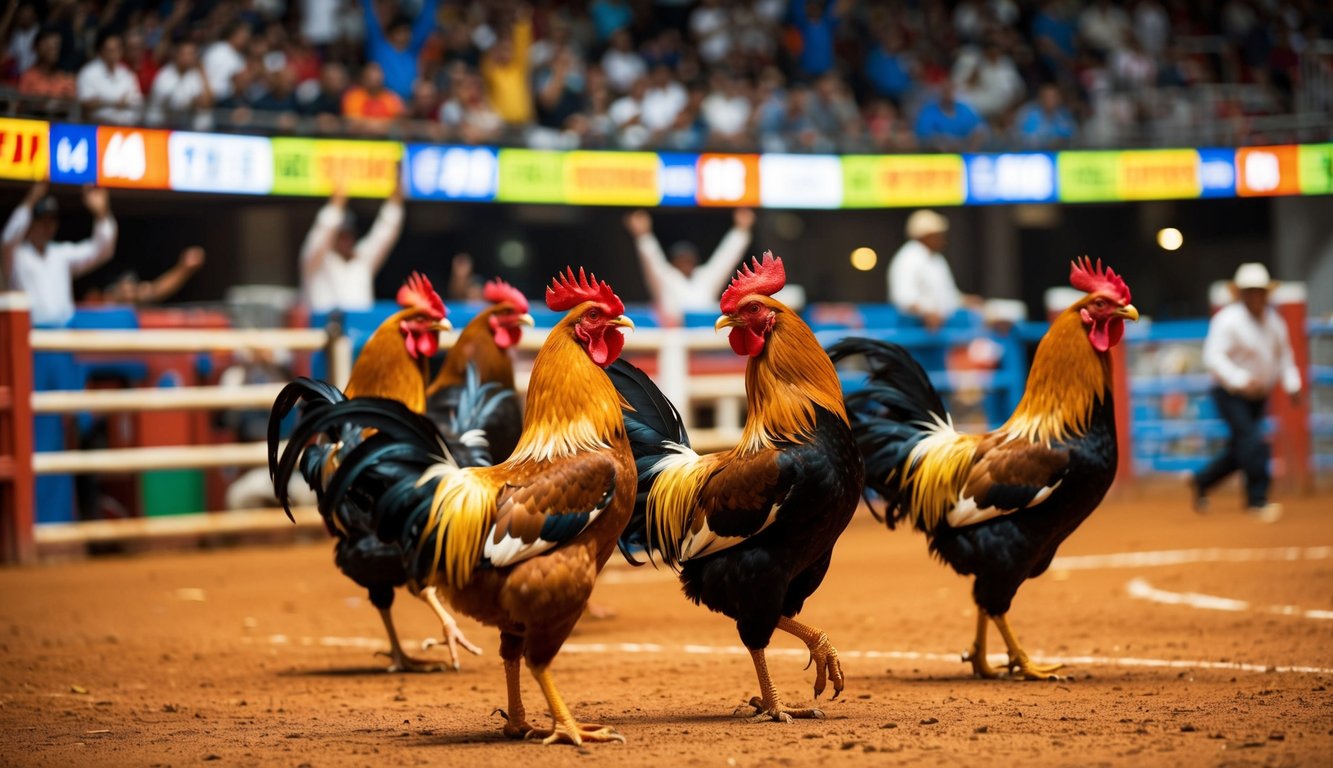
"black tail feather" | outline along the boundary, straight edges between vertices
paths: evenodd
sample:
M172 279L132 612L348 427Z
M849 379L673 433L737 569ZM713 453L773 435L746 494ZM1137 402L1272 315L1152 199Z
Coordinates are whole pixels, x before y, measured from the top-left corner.
M280 464L278 453L282 421L300 403L305 403L305 412L302 421L326 407L346 400L345 395L335 387L324 382L302 377L288 384L278 395L271 410L267 431L268 465L276 496L290 519L294 519L291 512L288 492L289 482L304 443L313 437L308 435L303 442L297 443L294 436L289 442Z

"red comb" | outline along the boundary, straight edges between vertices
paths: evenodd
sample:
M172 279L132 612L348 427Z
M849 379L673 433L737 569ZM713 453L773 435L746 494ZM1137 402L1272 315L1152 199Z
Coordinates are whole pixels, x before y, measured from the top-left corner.
M554 311L565 311L584 302L591 301L599 302L607 313L618 316L624 313L624 304L605 281L598 281L594 275L586 274L582 266L576 277L571 267L567 267L566 273L557 275L546 290L546 301L548 308Z
M482 295L485 300L492 303L508 302L514 306L516 312L521 314L529 312L529 303L525 296L510 284L498 278L495 278L485 284Z
M1074 288L1090 293L1101 291L1110 294L1127 305L1131 300L1130 290L1124 280L1111 269L1103 266L1099 258L1095 264L1086 254L1079 260L1071 261L1070 283Z
M785 268L781 259L773 255L771 250L764 253L762 260L752 257L750 264L742 264L728 287L721 296L720 305L723 313L732 315L739 307L739 303L745 296L756 294L771 296L783 287L786 279Z
M435 292L429 279L419 272L413 272L399 290L396 299L399 304L405 308L413 308L421 311L436 319L443 319L446 315L446 309L439 295Z

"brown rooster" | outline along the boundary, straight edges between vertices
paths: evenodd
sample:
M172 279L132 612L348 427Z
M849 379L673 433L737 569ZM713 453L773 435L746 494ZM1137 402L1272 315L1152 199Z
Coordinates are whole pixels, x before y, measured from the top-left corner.
M344 393L326 384L303 379L289 385L275 403L269 423L269 463L279 500L287 507L286 489L303 441L293 440L295 447L289 451L290 461L278 464L279 433L284 416L299 402L306 401L308 410L319 411L322 406L354 398L387 398L401 403L414 412L425 413L425 379L429 358L438 351L439 331L449 330L445 307L426 277L414 273L396 295L403 309L386 319L370 337L353 367ZM438 671L440 665L408 657L400 642L391 613L396 588L407 584L400 547L376 537L367 508L350 502L337 511L320 505L327 529L336 537L335 564L348 577L368 590L371 603L379 610L390 644L390 672ZM342 458L359 444L365 435L358 429L340 430L315 460L312 453L306 479L318 497ZM440 602L433 586L412 593L426 602L441 621L453 668L458 669L458 645L478 655L481 650L467 640ZM474 456L474 451L461 451L464 456Z
M959 433L923 369L898 345L864 339L845 339L830 350L834 360L864 355L870 367L870 383L846 398L866 465L866 487L884 500L888 526L907 520L928 537L930 550L962 575L974 575L973 596L978 609L975 640L967 659L978 676L992 678L1000 673L986 662L987 625L993 621L1007 646L1010 670L1026 679L1052 679L1059 666L1034 665L1008 625L1007 614L1019 585L1047 570L1059 546L1098 505L1114 479L1118 459L1109 350L1123 338L1124 321L1139 319L1123 278L1086 258L1071 265L1071 285L1089 293L1057 317L1037 348L1023 397L1009 420L998 429L981 435Z
M376 499L377 530L409 552L408 575L419 584L438 585L455 608L498 629L508 688L508 710L503 731L508 737L543 737L547 744L624 741L611 727L577 723L555 688L549 666L585 608L596 580L631 512L635 499L636 473L621 414L621 400L602 368L614 362L624 345L621 329L632 326L619 299L607 284L569 270L546 289L547 306L568 313L549 334L533 364L522 436L509 460L488 468L461 468L435 434L433 425L396 403L385 401L363 423L378 430L355 455L345 458L331 482L331 505L350 494ZM554 720L551 729L536 729L528 723L520 692L520 663L525 659L545 697ZM334 405L326 419L355 404Z
M466 324L447 354L439 371L426 389L427 411L439 423L445 423L458 407L459 395L466 387L469 368L474 369L482 385L493 384L511 392L515 387L513 363L510 350L520 342L523 326L533 326L527 298L514 287L497 278L485 284L483 298L492 303ZM492 459L500 462L510 455L522 430L522 411L517 397L497 400L498 408L493 412L481 415L480 420L486 432Z
M748 357L746 372L747 416L740 444L732 450L700 456L690 449L676 411L644 374L623 361L611 369L612 380L627 402L625 418L640 471L640 487L648 492L622 538L625 554L641 546L679 570L686 597L734 620L741 640L751 653L762 695L749 700L757 718L780 721L824 715L816 708L789 708L780 700L767 668L765 652L775 628L794 635L807 645L816 671L815 696L822 694L831 678L835 699L845 685L837 652L824 632L794 619L821 583L830 564L833 546L857 508L863 469L845 412L839 381L831 361L798 314L771 296L786 283L783 262L768 252L750 268L742 267L722 296L717 328L730 327L730 344L737 354Z

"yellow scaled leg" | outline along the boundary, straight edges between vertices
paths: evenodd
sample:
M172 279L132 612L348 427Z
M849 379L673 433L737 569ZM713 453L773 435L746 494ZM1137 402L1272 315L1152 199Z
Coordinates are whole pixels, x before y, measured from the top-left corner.
M826 633L821 630L803 624L787 617L780 617L777 628L795 636L803 641L810 650L810 661L807 665L807 669L813 664L816 668L817 677L814 686L814 695L816 699L824 692L827 682L832 680L834 692L830 700L835 700L844 689L844 679L837 652Z
M548 730L532 730L527 734L527 738L541 738L546 745L562 743L580 746L585 742L594 743L616 742L625 743L625 738L609 726L587 723L578 723L574 718L556 689L548 666L539 668L533 667L532 672L543 692L553 717L553 728Z
M413 659L407 655L401 645L389 608L384 608L379 611L386 630L390 644L390 652L377 652L377 655L388 656L391 660L391 664L386 670L391 673L406 672L438 672L444 668L441 664Z
M779 698L767 668L765 652L762 648L751 652L763 697L753 697L748 704L757 711L750 720L755 721L771 720L777 722L789 722L794 718L808 719L813 718L821 719L826 715L818 708L791 708L783 705Z
M989 627L989 618L983 609L978 607L976 635L971 651L963 655L963 660L971 663L975 675L987 679L997 679L1004 669L990 666L986 657L987 635Z
M1037 665L1031 662L1028 656L1019 644L1017 639L1008 624L1005 614L992 617L1008 649L1010 672L1027 680L1061 680L1060 676L1052 674L1065 666L1061 664L1049 665Z
M482 651L479 647L472 643L464 636L453 617L445 610L438 597L436 588L432 586L423 589L419 596L428 604L441 623L444 641L428 638L422 642L422 649L427 650L436 645L447 645L452 667L456 672L461 669L458 652L459 645L474 655L481 655Z

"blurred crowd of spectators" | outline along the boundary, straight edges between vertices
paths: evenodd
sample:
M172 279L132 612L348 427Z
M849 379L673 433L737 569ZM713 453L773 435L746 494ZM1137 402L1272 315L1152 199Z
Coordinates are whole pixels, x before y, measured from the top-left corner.
M181 127L350 133L473 143L524 143L532 146L793 151L907 151L1126 144L1194 137L1198 128L1225 125L1243 142L1248 119L1294 112L1312 66L1328 86L1333 9L1319 0L1092 0L593 0L589 2L440 0L25 0L9 4L0 24L4 80L21 94L24 111L59 111L76 98L83 120ZM1222 98L1199 102L1210 84ZM1313 107L1327 114L1329 94Z

